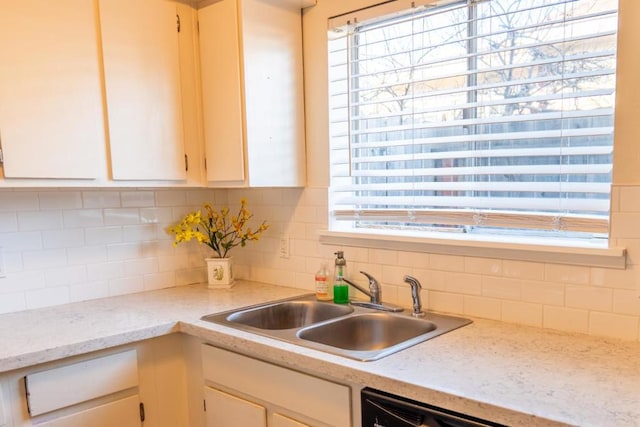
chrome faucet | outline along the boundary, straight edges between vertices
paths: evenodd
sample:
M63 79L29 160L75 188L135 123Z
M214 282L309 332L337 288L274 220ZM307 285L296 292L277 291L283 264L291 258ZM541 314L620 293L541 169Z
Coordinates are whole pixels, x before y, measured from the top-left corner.
M353 282L345 278L343 278L344 281L369 297L372 304L381 304L381 288L377 280L372 276L364 271L360 271L360 273L366 276L369 282L369 291L360 286Z
M420 294L422 287L418 279L408 275L405 275L403 280L411 286L411 291L413 302L413 309L412 316L421 318L425 316L425 312L422 310L422 306Z
M383 304L381 300L382 289L378 281L373 276L361 270L360 273L366 276L369 282L369 291L355 283L343 277L344 281L366 295L370 298L370 302L350 300L350 304L384 311L395 312L403 311L402 307L397 306L390 304Z

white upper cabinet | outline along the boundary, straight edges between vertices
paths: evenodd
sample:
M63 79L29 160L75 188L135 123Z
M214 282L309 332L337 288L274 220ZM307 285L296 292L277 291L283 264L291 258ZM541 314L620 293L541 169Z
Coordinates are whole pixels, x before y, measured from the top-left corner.
M300 8L286 1L248 0L222 0L199 9L200 46L205 146L207 165L207 181L214 186L293 187L305 185L305 155L301 17Z
M186 180L186 175L181 92L178 29L178 16L175 2L164 0L101 0L99 4L102 37L112 179L117 180Z
M0 17L0 139L4 160L2 175L6 178L34 178L93 179L100 175L100 167L104 162L105 137L99 65L98 40L94 2L83 0L20 0L3 5Z

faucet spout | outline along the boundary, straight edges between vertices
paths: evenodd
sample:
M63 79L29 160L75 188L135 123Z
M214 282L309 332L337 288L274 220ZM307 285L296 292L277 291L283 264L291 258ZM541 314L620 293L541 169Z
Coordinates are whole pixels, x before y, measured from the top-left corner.
M413 302L413 308L412 317L423 317L426 315L422 309L422 305L421 300L420 291L422 287L419 281L414 277L407 275L405 275L403 280L411 286L411 291Z

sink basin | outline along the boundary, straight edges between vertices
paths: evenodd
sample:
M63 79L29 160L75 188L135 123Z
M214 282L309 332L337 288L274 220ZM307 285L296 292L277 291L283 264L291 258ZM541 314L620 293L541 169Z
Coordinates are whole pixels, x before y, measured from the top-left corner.
M413 318L408 313L390 313L359 306L343 305L316 301L315 295L309 294L269 303L203 316L202 320L309 348L362 361L373 361L389 355L471 323L468 319L429 313L422 319Z
M435 330L437 326L432 322L408 317L392 315L384 313L368 313L356 315L318 326L303 329L298 334L299 338L330 346L348 350L365 351L382 350L399 344Z
M270 330L298 328L321 322L343 316L353 312L353 308L346 305L338 305L313 301L285 301L263 306L242 310L231 314L226 318L230 322L237 323L256 328Z

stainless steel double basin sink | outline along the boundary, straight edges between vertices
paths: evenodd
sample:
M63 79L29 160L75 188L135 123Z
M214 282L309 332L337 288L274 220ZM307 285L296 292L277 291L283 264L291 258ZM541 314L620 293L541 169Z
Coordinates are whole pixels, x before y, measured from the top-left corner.
M250 332L326 352L362 361L373 361L471 323L469 319L429 313L425 318L415 318L405 313L390 313L349 305L341 305L315 300L314 294L310 294L292 298L204 316L203 320Z

